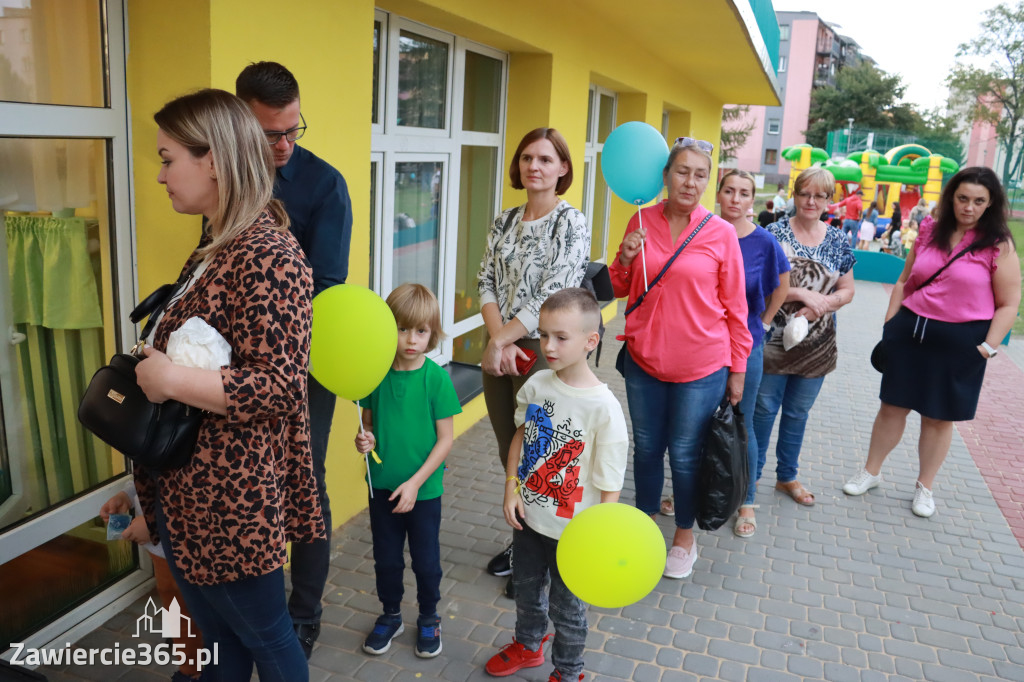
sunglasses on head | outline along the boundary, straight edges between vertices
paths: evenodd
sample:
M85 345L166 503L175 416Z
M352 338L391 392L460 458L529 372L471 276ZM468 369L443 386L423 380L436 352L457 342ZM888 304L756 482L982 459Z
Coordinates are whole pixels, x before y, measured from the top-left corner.
M674 147L682 148L691 147L695 147L709 154L713 153L714 146L713 144L705 140L696 139L691 137L677 137L674 143Z

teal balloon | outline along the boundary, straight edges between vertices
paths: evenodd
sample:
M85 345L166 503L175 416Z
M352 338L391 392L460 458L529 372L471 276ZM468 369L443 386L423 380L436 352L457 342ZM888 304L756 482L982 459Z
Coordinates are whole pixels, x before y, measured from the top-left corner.
M571 592L584 602L601 607L616 608L632 604L644 598L658 584L664 570L667 554L662 534L656 523L639 509L620 503L604 503L587 508L574 517L566 526L557 544L556 561L562 580Z
M610 133L604 144L601 161L601 169L606 183L615 194L630 204L639 205L649 202L658 196L663 186L663 170L669 155L668 145L658 130L646 123L638 121L630 121L619 126Z

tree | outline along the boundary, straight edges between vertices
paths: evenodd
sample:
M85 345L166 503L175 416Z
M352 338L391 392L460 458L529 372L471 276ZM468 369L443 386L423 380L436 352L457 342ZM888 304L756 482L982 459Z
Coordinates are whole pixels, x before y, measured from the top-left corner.
M755 126L755 121L746 121L746 116L749 112L750 107L746 105L737 105L723 108L721 135L719 149L719 164L736 158L737 151L744 146Z
M958 119L955 115L943 115L937 108L924 113L919 126L912 131L917 138L917 142L936 154L940 154L955 161L961 166L966 162L966 157Z
M980 35L958 47L957 57L979 56L992 59L989 66L983 68L958 61L947 80L953 102L966 108L970 122L985 121L993 124L1005 157L1003 172L1004 182L1017 178L1022 166L1022 149L1024 145L1024 0L1019 0L1015 7L1006 2L985 11Z
M854 118L858 128L916 130L922 118L911 106L901 103L905 88L899 75L888 75L867 61L858 65L844 67L838 71L835 85L816 89L812 92L809 114L809 129L804 131L807 143L813 146L826 147L828 131L847 127L849 118Z

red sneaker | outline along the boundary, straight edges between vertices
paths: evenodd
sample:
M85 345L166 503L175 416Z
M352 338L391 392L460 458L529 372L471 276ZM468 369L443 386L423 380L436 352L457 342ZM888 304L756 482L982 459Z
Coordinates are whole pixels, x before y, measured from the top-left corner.
M548 682L564 682L563 678L558 670L554 670L550 676ZM584 674L580 673L578 680L578 682L582 682L584 678Z
M485 667L485 671L492 676L502 677L511 675L524 668L538 667L544 664L544 658L543 645L551 635L549 634L543 638L537 651L531 651L515 639L510 644L506 645L488 661Z

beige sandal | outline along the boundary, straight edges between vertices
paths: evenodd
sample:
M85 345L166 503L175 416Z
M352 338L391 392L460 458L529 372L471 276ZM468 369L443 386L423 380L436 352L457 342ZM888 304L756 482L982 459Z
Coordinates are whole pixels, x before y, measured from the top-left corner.
M807 490L797 480L786 482L777 482L774 489L784 492L800 505L807 506L813 506L815 503L815 496Z
M742 509L754 509L759 508L759 505L742 505L739 510L733 529L735 535L742 538L747 538L751 537L755 534L757 527L756 518L753 516L746 516L742 514ZM744 532L739 530L742 525L749 525L752 529Z

